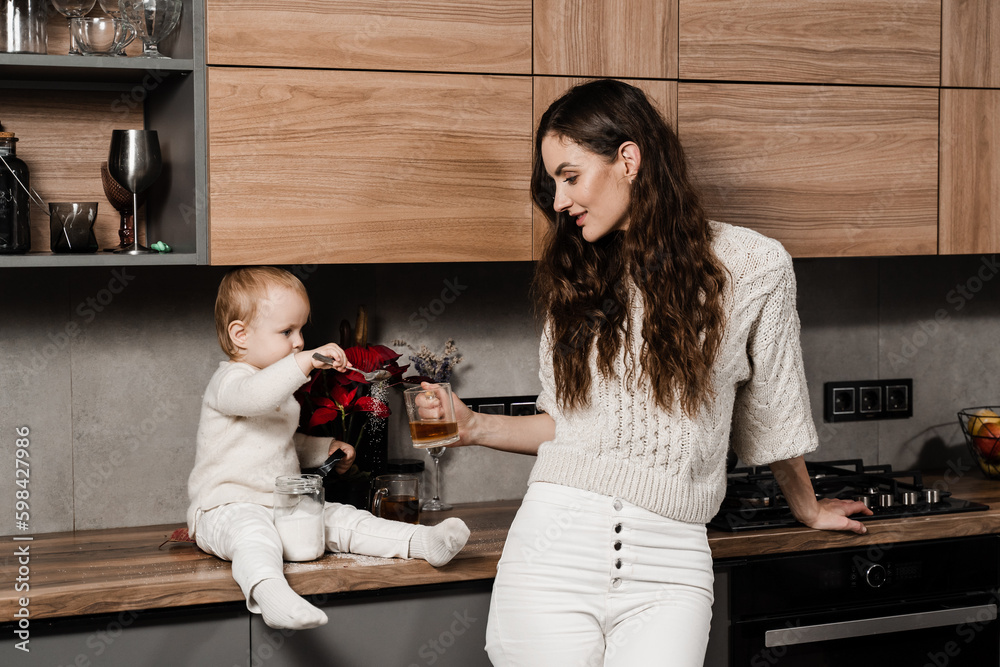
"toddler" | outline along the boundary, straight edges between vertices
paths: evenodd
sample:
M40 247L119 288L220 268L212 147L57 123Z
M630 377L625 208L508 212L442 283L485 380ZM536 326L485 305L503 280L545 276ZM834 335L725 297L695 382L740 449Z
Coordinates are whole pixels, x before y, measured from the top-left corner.
M222 279L215 306L215 321L220 344L230 359L220 363L205 392L197 436L196 460L188 482L190 502L187 517L189 532L202 550L232 562L232 574L245 595L249 611L260 614L270 628L306 629L327 623L326 614L294 592L283 577L282 543L272 520L272 501L275 477L300 474L302 467L316 467L338 448L347 454L334 469L339 474L350 468L356 454L348 443L296 433L300 410L293 394L316 368L348 369L347 357L340 347L332 343L306 351L301 331L309 316L310 304L303 284L289 272L271 267L248 267L232 271ZM323 517L327 550L385 557L423 558L436 567L447 563L465 544L470 533L463 521L453 518L431 527L386 520L348 505L326 502ZM312 358L315 351L334 360L329 365Z

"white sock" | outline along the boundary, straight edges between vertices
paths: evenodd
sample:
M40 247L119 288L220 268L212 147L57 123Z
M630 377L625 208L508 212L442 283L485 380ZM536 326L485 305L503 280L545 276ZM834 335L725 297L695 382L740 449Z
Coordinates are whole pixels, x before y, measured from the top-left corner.
M470 531L462 520L452 516L436 526L418 526L411 538L409 544L409 557L426 559L431 565L437 567L446 564L464 547L470 535Z
M317 627L328 623L328 618L324 612L308 602L292 590L284 579L271 578L260 581L251 591L251 595L260 607L264 622L271 628L300 630Z

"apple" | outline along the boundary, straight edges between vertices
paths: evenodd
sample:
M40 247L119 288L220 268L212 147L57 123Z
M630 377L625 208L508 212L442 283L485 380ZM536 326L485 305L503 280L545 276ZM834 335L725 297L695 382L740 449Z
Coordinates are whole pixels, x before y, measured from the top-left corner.
M1000 460L1000 424L992 422L988 422L981 425L977 431L977 435L973 438L973 442L982 456L987 461L993 461Z
M984 408L974 411L968 421L968 433L973 437L977 435L979 430L987 423L1000 423L1000 415L989 409Z

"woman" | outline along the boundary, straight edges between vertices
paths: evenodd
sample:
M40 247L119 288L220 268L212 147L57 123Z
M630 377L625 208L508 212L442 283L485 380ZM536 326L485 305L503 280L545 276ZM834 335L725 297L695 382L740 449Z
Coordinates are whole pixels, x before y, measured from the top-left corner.
M749 230L707 221L688 176L679 140L639 89L613 80L598 80L575 87L551 105L542 118L535 139L532 198L553 225L549 244L538 266L534 293L545 323L540 352L542 390L537 402L545 414L517 418L477 414L458 403L461 443L537 455L526 496L513 524L498 568L487 633L487 651L496 666L703 665L711 615L713 573L704 524L717 512L725 491L725 460L730 445L746 464L771 465L797 519L814 528L866 532L849 514L867 511L860 502L816 500L801 457L817 447L802 367L792 261L779 243Z

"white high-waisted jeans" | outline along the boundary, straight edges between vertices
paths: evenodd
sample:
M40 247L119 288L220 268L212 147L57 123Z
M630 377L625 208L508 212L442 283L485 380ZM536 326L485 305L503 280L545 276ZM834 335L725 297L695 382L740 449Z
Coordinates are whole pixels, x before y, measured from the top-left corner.
M559 485L535 482L530 486L508 534L494 585L487 629L487 652L495 667L628 667L662 665L674 667L702 667L707 646L713 599L713 563L704 525L676 522L616 498Z
M252 590L259 582L269 578L284 578L281 539L273 523L271 508L251 503L230 503L196 514L195 541L202 550L232 562L232 574L247 600L247 608L254 613L260 613L259 606L252 599ZM349 505L326 503L324 510L326 550L382 557L407 557L410 538L417 529L416 525L383 519Z

